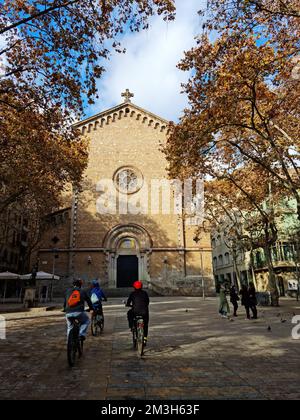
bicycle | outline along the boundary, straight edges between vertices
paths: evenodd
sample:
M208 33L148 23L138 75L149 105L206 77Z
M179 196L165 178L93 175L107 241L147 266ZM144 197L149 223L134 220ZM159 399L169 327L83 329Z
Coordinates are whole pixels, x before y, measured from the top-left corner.
M76 361L77 355L78 353L78 358L81 358L83 354L83 340L81 340L79 335L80 333L80 323L78 319L74 317L75 318L69 317L71 318L68 318L71 323L71 329L68 336L67 350L67 354L68 362L70 367L74 367Z
M103 332L104 326L104 319L103 314L101 309L100 308L94 313L93 313L91 321L91 332L94 337L98 336Z
M144 353L144 345L145 347L144 338L144 320L142 316L135 316L134 319L134 324L132 329L133 339L133 347L136 351L137 349L138 354L142 357Z

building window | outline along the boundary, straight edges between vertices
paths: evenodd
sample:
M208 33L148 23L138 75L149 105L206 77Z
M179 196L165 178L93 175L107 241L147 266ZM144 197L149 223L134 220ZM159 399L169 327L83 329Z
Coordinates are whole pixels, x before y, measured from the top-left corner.
M223 265L223 255L219 255L218 259L219 265Z
M120 244L119 248L125 250L123 249L128 249L133 250L131 249L136 249L136 243L134 239L124 239L126 240L122 240Z
M287 243L283 243L282 247L283 251L283 255L284 261L288 261L293 260L294 254L293 256L293 252L292 245Z
M225 253L225 264L229 264L230 262L230 257L229 253Z
M216 267L218 266L218 262L217 257L214 257L213 260L213 266Z
M142 188L143 184L143 178L141 173L136 168L128 167L119 169L114 176L114 182L117 190L124 194L133 194L137 192Z

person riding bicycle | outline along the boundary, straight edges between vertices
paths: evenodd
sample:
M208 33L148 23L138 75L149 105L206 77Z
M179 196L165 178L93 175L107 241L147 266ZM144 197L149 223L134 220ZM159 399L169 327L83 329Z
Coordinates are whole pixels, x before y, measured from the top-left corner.
M148 335L149 315L149 306L150 300L147 292L143 290L143 285L141 281L136 281L133 285L135 290L131 293L127 301L126 306L131 307L127 314L129 325L131 331L134 326L134 320L135 316L142 316L144 321L144 341L146 345Z
M107 301L107 297L103 291L100 287L98 280L93 280L92 283L89 295L95 312L100 315L104 318L102 303L102 300Z
M64 306L64 312L66 312L67 328L67 334L68 336L72 328L72 322L68 319L73 318L79 319L80 324L80 339L84 341L86 337L90 321L89 317L85 311L85 302L87 303L91 311L94 312L93 305L90 298L86 292L82 289L83 281L78 279L73 281L73 288L68 290L65 295Z

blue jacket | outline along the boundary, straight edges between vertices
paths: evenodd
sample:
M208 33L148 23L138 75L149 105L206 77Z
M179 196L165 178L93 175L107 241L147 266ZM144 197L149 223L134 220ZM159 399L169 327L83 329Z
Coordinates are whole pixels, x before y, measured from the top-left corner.
M103 291L100 287L95 287L90 290L90 296L92 303L94 307L101 305L101 302L102 300L107 301L107 299ZM98 299L98 301L95 301L95 297L92 295L96 295Z

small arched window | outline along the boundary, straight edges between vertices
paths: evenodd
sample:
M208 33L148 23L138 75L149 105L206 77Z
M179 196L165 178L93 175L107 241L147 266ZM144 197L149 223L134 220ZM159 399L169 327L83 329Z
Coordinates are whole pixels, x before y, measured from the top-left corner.
M229 253L225 253L225 264L229 264L230 260L230 257Z

